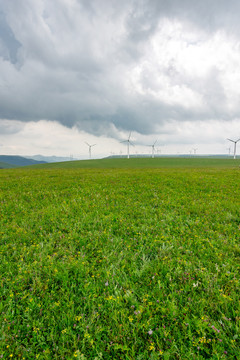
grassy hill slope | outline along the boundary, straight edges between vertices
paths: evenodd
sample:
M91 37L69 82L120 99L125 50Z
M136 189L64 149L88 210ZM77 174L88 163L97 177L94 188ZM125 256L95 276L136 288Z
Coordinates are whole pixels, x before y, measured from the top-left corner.
M2 162L0 160L0 169L5 169L14 168L17 166L8 163Z
M50 163L38 165L33 166L32 168L62 169L73 168L139 168L156 168L161 167L168 168L203 167L236 167L240 165L240 159L235 160L231 159L200 158L173 158L133 158L128 159L124 158L120 159L110 159L90 160L70 161L66 162Z

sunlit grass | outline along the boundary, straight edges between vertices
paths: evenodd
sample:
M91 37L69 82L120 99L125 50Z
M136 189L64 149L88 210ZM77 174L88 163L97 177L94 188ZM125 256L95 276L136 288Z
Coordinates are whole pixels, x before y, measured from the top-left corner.
M135 359L239 359L239 276L240 264L239 237L240 233L239 202L239 168L172 168L118 169L34 169L2 170L0 174L1 256L0 304L1 326L0 357L4 359Z

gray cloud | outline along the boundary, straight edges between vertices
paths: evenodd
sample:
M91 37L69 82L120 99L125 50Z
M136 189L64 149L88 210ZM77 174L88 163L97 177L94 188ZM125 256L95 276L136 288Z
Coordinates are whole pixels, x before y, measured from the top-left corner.
M158 127L170 121L188 121L230 120L238 115L240 107L233 104L229 105L227 77L235 58L230 65L224 63L220 56L211 62L208 57L208 51L213 46L209 42L218 31L233 41L232 48L236 58L240 57L239 49L236 44L239 36L239 23L238 18L240 3L236 0L226 2L222 0L209 1L175 0L143 0L121 1L113 0L78 1L58 0L53 3L48 1L34 2L27 0L23 2L14 1L1 3L0 50L0 118L20 120L24 122L44 119L58 122L68 127L75 126L96 135L107 134L117 137L117 129L125 131L135 130L140 133L152 134ZM206 54L199 63L199 67L190 71L186 64L189 54L193 57L193 62L198 58L196 52L206 44ZM237 98L239 92L237 86L232 91Z
M16 40L14 34L8 24L6 20L5 14L1 11L0 12L0 53L3 59L9 61L14 64L17 62L17 57L18 51L21 46L20 42Z
M226 0L210 0L212 1L205 0L201 1L193 0L183 0L180 2L177 0L165 0L160 1L156 0L147 0L142 2L145 8L145 13L152 15L148 17L158 19L164 17L176 19L193 24L198 27L203 31L209 32L219 29L224 29L231 32L235 32L238 34L240 29L238 16L240 9L240 3L236 0L229 0L226 4Z
M24 129L25 124L23 123L18 122L14 121L15 120L10 121L3 119L5 120L1 120L0 125L0 133L6 135L17 134Z

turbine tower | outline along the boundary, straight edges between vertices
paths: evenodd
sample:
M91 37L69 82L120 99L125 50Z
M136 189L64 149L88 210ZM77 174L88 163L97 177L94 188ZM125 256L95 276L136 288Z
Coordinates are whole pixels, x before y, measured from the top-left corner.
M234 159L236 159L236 145L237 143L240 139L239 137L239 139L235 141L231 139L227 138L229 139L226 139L234 143Z
M134 144L130 141L131 133L131 131L127 140L121 141L121 143L127 142L127 157L129 160L129 149L130 145L134 146Z
M157 139L152 145L148 145L152 147L152 158L154 158L155 148L155 146L157 142Z
M91 145L86 142L85 141L86 144L89 148L89 159L91 159L91 148L97 144L95 144Z

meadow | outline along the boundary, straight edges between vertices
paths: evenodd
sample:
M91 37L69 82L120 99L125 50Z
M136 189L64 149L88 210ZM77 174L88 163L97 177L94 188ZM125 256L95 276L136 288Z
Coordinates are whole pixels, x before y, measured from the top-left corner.
M25 168L0 170L0 316L1 320L0 341L0 359L66 359L97 360L120 359L124 360L187 359L240 359L239 327L240 323L239 287L240 263L240 198L239 193L240 175L239 160L189 159L118 159L42 165Z

